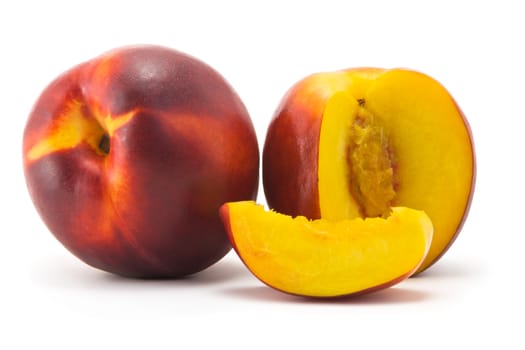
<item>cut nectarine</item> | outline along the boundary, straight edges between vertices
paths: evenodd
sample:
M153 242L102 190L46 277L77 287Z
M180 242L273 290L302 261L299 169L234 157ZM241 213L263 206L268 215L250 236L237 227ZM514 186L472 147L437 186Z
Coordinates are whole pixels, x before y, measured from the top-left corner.
M455 101L444 87L432 78L419 72L403 69L386 70L373 68L361 68L351 70L315 74L304 79L293 86L283 99L268 129L263 152L263 184L268 205L276 211L293 216L303 215L311 219L323 218L331 220L386 216L394 205L426 211L434 226L434 238L428 255L418 271L424 270L436 261L451 245L467 216L475 184L475 158L472 137L468 123Z
M252 201L225 203L220 209L220 213L234 248L249 270L262 281L273 288L292 294L317 297L330 297L368 292L386 288L407 278L420 266L429 249L433 233L432 223L424 212L402 207L392 209L386 218L373 218L333 221L321 219L312 221L301 216L296 218L266 210Z

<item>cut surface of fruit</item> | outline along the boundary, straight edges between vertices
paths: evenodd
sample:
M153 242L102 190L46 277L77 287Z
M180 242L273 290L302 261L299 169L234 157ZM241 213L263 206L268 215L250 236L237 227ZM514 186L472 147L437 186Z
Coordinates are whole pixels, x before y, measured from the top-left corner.
M330 297L354 294L386 288L407 278L419 267L429 249L433 233L432 223L424 212L402 207L392 208L391 214L386 218L373 218L333 221L323 219L309 220L301 216L296 218L266 210L252 201L225 203L220 210L221 216L235 250L248 268L262 281L273 288L292 294L317 297Z
M388 215L392 201L395 197L394 160L388 132L382 125L382 121L364 108L364 99L356 100L347 94L339 92L333 95L328 101L323 116L320 133L318 169L319 175L318 187L321 217L332 220L338 220L359 217L375 217Z
M337 220L355 217L387 216L390 206L404 206L425 211L431 217L435 232L431 248L426 260L420 267L420 272L438 259L454 239L468 208L472 191L475 171L473 147L468 127L461 112L446 90L438 82L423 74L408 70L396 69L377 74L373 80L359 80L361 95L335 92L326 104L321 125L319 141L319 205L321 218ZM352 76L358 72L348 71L338 73Z

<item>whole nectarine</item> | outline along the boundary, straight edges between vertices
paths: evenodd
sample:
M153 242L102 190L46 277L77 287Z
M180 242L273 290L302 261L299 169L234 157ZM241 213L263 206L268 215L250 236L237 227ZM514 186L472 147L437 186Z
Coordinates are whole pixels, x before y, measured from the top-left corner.
M125 276L142 277L178 277L202 270L222 258L231 248L218 214L219 207L226 201L254 199L257 193L259 156L255 132L246 108L236 93L220 74L202 61L175 50L157 46L133 46L116 49L72 68L61 75L44 90L31 111L23 137L23 162L28 190L38 212L49 229L64 246L83 261L97 268Z

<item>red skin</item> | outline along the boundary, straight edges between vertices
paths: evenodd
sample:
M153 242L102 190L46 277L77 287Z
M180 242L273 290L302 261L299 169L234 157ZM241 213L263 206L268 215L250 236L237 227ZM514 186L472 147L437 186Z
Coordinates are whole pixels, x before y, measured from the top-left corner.
M269 207L274 208L279 212L293 216L302 215L314 219L320 218L319 200L317 187L318 143L324 109L328 99L332 96L332 92L323 89L316 89L307 78L292 87L285 96L276 111L267 131L263 152L263 168L262 172L265 195Z
M197 272L220 260L231 248L218 214L219 206L228 201L255 199L257 194L259 157L256 136L248 112L237 94L215 70L192 57L170 49L154 46L138 46L117 49L75 67L61 75L45 89L32 110L25 129L23 147L25 176L29 192L38 212L49 229L64 246L83 261L94 267L121 275L135 277L177 277ZM27 156L31 148L57 128L59 116L66 111L72 100L80 101L84 118L117 116L132 112L133 116L110 137L110 153L105 157L84 141L75 147L55 151L33 160Z

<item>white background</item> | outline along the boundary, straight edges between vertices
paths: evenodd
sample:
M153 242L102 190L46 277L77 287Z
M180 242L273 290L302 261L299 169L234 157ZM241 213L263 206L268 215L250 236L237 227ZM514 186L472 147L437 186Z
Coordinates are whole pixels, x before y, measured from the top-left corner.
M37 348L143 348L147 349L226 348L380 348L474 348L525 349L523 318L525 311L523 279L524 209L524 107L525 95L524 12L519 1L385 1L303 1L295 4L260 2L200 1L101 1L63 2L45 1L4 1L0 6L0 104L2 117L0 203L1 226L0 243L0 349ZM215 67L234 86L252 115L261 146L267 125L282 95L295 81L313 72L358 66L407 67L428 73L445 85L459 103L471 123L475 139L478 164L477 187L469 219L455 244L438 264L424 274L382 292L363 297L336 301L312 301L285 295L264 286L245 269L233 253L203 273L187 279L166 281L138 281L120 278L92 269L74 258L49 233L32 206L24 183L21 160L22 132L29 110L43 88L63 70L117 46L138 43L162 44L190 53ZM261 186L259 201L265 203Z

